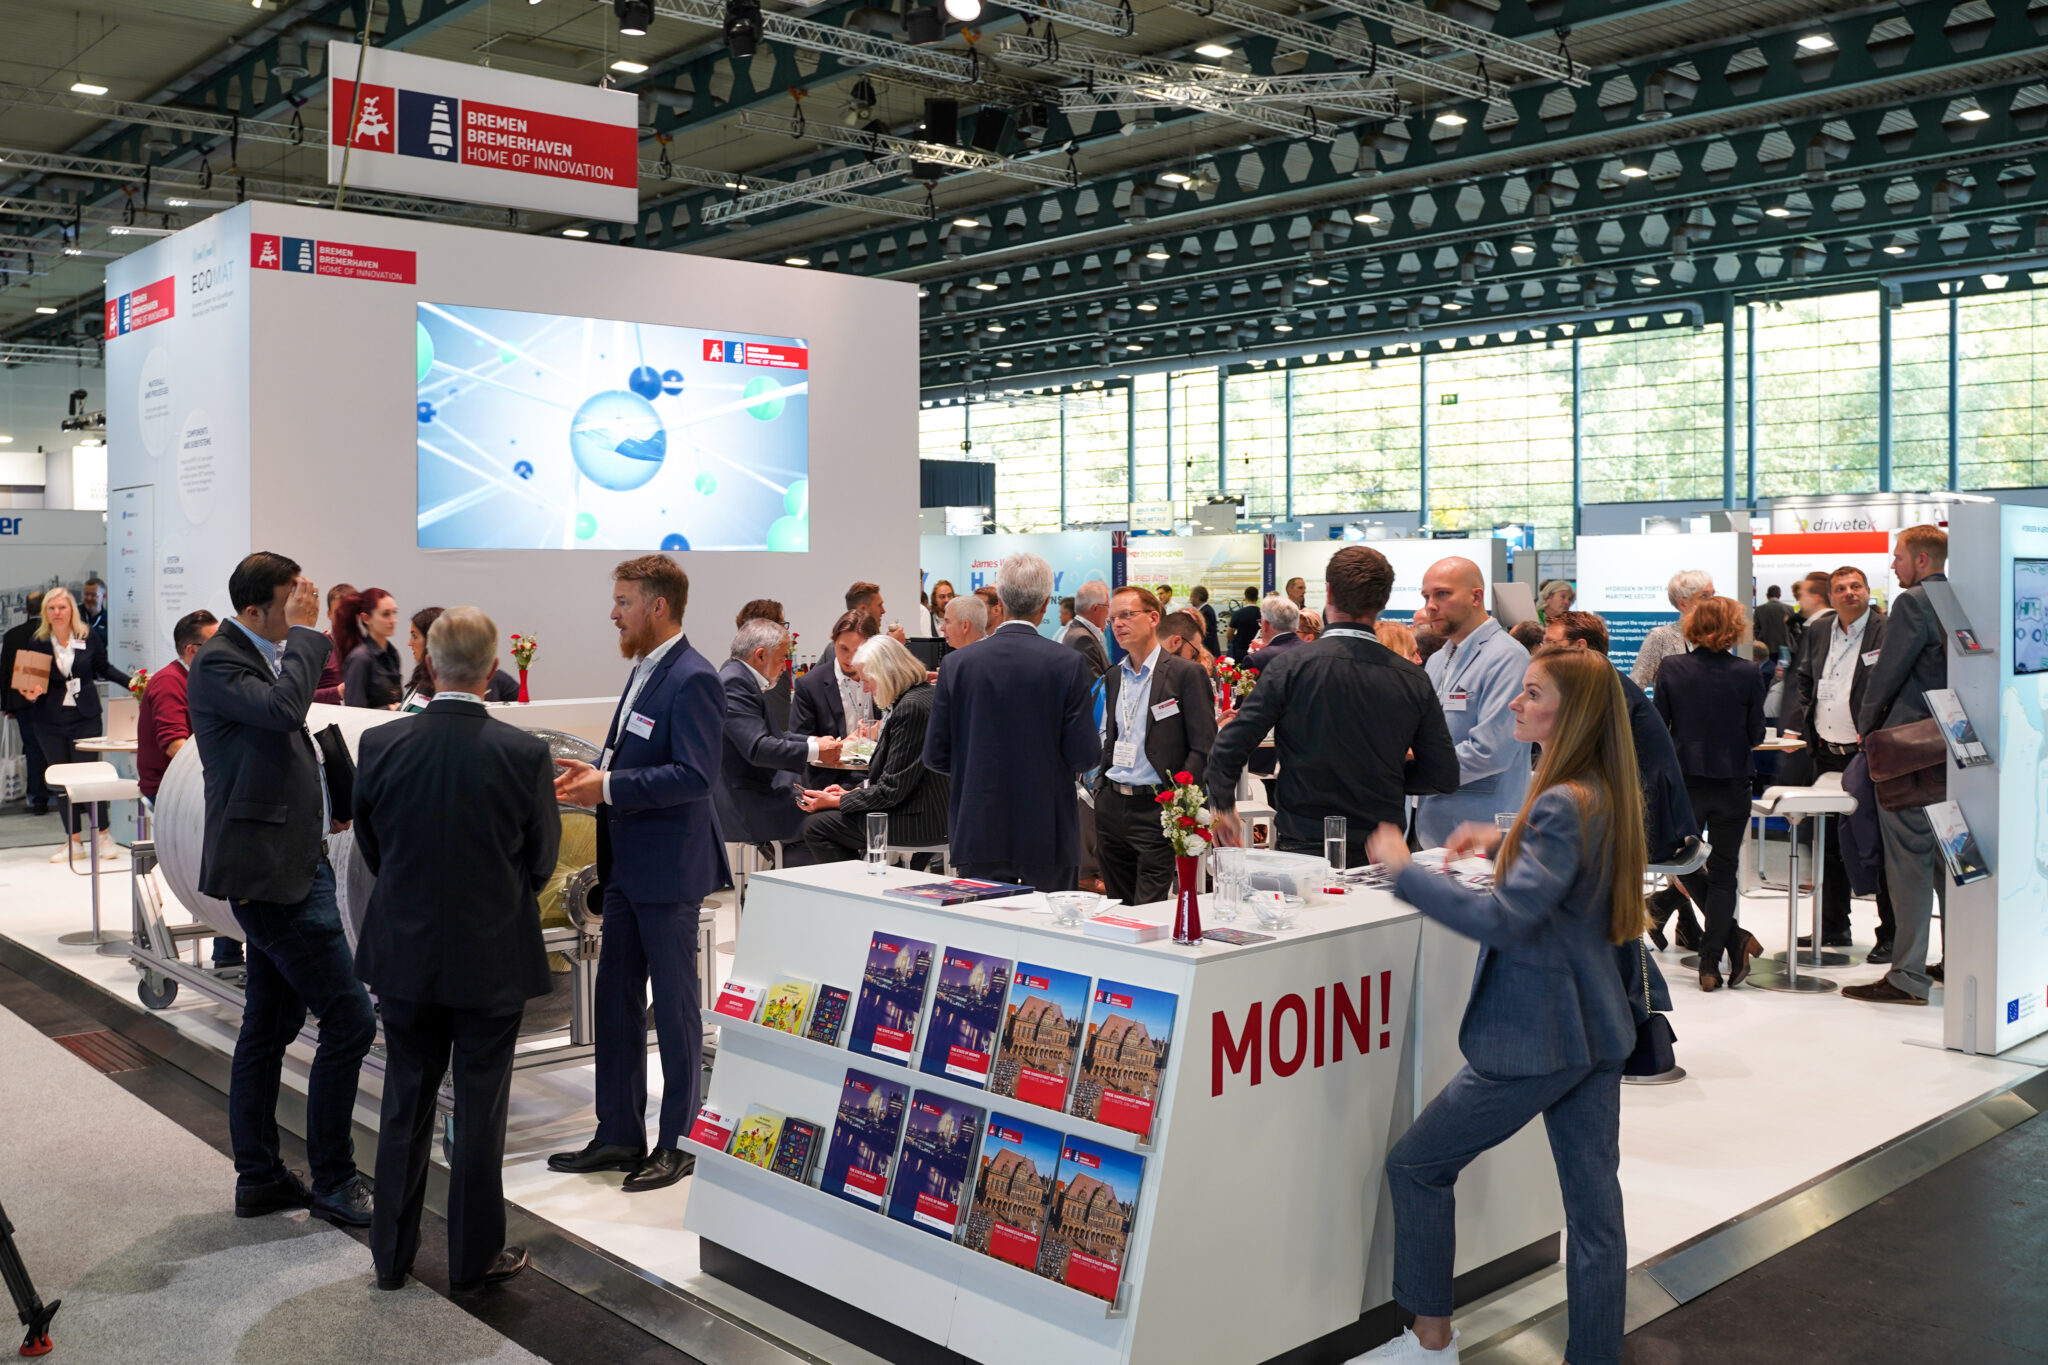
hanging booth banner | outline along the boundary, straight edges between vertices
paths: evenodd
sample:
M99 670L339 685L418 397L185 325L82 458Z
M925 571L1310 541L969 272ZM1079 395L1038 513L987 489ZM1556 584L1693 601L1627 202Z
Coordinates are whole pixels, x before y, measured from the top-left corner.
M504 72L337 41L328 43L329 99L328 183L341 184L345 159L348 186L628 222L638 217L637 98L629 93Z
M1577 609L1595 612L1605 618L1610 632L1610 658L1619 670L1631 669L1644 637L1654 626L1679 618L1668 597L1668 580L1683 570L1703 570L1711 575L1716 594L1744 601L1750 588L1750 535L1744 531L1676 535L1580 536L1576 543Z
M1786 605L1795 605L1792 586L1812 572L1832 573L1836 568L1853 567L1861 570L1871 588L1873 605L1886 609L1896 585L1890 571L1892 534L1884 529L1800 534L1760 534L1752 536L1752 564L1757 604L1765 601L1768 587L1777 586Z

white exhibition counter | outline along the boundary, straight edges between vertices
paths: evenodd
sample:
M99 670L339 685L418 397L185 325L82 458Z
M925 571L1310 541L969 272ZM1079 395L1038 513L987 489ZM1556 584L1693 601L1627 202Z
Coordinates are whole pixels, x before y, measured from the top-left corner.
M1114 943L1054 924L1039 895L942 907L882 895L883 888L933 881L931 875L848 863L753 876L730 979L763 987L784 976L858 990L876 932L1163 992L1177 999L1149 1137L989 1094L978 1085L893 1064L836 1046L705 1012L722 1033L707 1104L738 1115L754 1104L832 1129L849 1067L1144 1159L1116 1297L1112 1303L821 1190L816 1166L805 1184L694 1143L698 1164L683 1225L706 1242L705 1266L717 1273L712 1243L985 1365L1196 1361L1253 1365L1347 1328L1391 1298L1391 1225L1381 1168L1388 1147L1460 1064L1455 1041L1477 949L1381 892L1359 890L1309 905L1294 929L1249 946ZM1459 1186L1459 1274L1515 1256L1519 1276L1556 1252L1563 1211L1540 1124L1472 1166ZM1124 912L1165 923L1170 903Z

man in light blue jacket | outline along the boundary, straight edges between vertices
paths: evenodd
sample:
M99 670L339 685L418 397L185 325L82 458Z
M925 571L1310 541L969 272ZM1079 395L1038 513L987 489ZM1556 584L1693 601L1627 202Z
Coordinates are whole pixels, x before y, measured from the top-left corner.
M1514 719L1508 705L1520 691L1530 654L1486 613L1484 578L1475 562L1454 556L1437 562L1423 576L1424 613L1449 641L1429 658L1424 668L1441 702L1460 764L1461 785L1455 793L1421 798L1416 827L1422 847L1440 847L1462 821L1491 824L1496 813L1519 811L1530 777L1531 747L1514 739Z

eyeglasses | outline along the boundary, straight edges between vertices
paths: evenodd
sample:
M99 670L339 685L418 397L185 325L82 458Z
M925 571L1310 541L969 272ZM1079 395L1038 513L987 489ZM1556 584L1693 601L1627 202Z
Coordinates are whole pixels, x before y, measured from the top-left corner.
M1112 614L1109 619L1113 624L1152 614L1144 609L1135 609Z

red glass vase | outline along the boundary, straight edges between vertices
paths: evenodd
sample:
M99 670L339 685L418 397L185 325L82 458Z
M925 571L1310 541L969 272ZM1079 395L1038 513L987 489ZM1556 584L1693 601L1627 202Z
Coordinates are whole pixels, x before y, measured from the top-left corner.
M1203 933L1199 907L1199 893L1201 885L1201 858L1199 854L1176 855L1177 893L1173 933L1172 938L1175 943L1192 945L1201 942Z
M521 667L518 672L518 689L517 702L522 703L527 703L531 701L528 684L528 669Z

